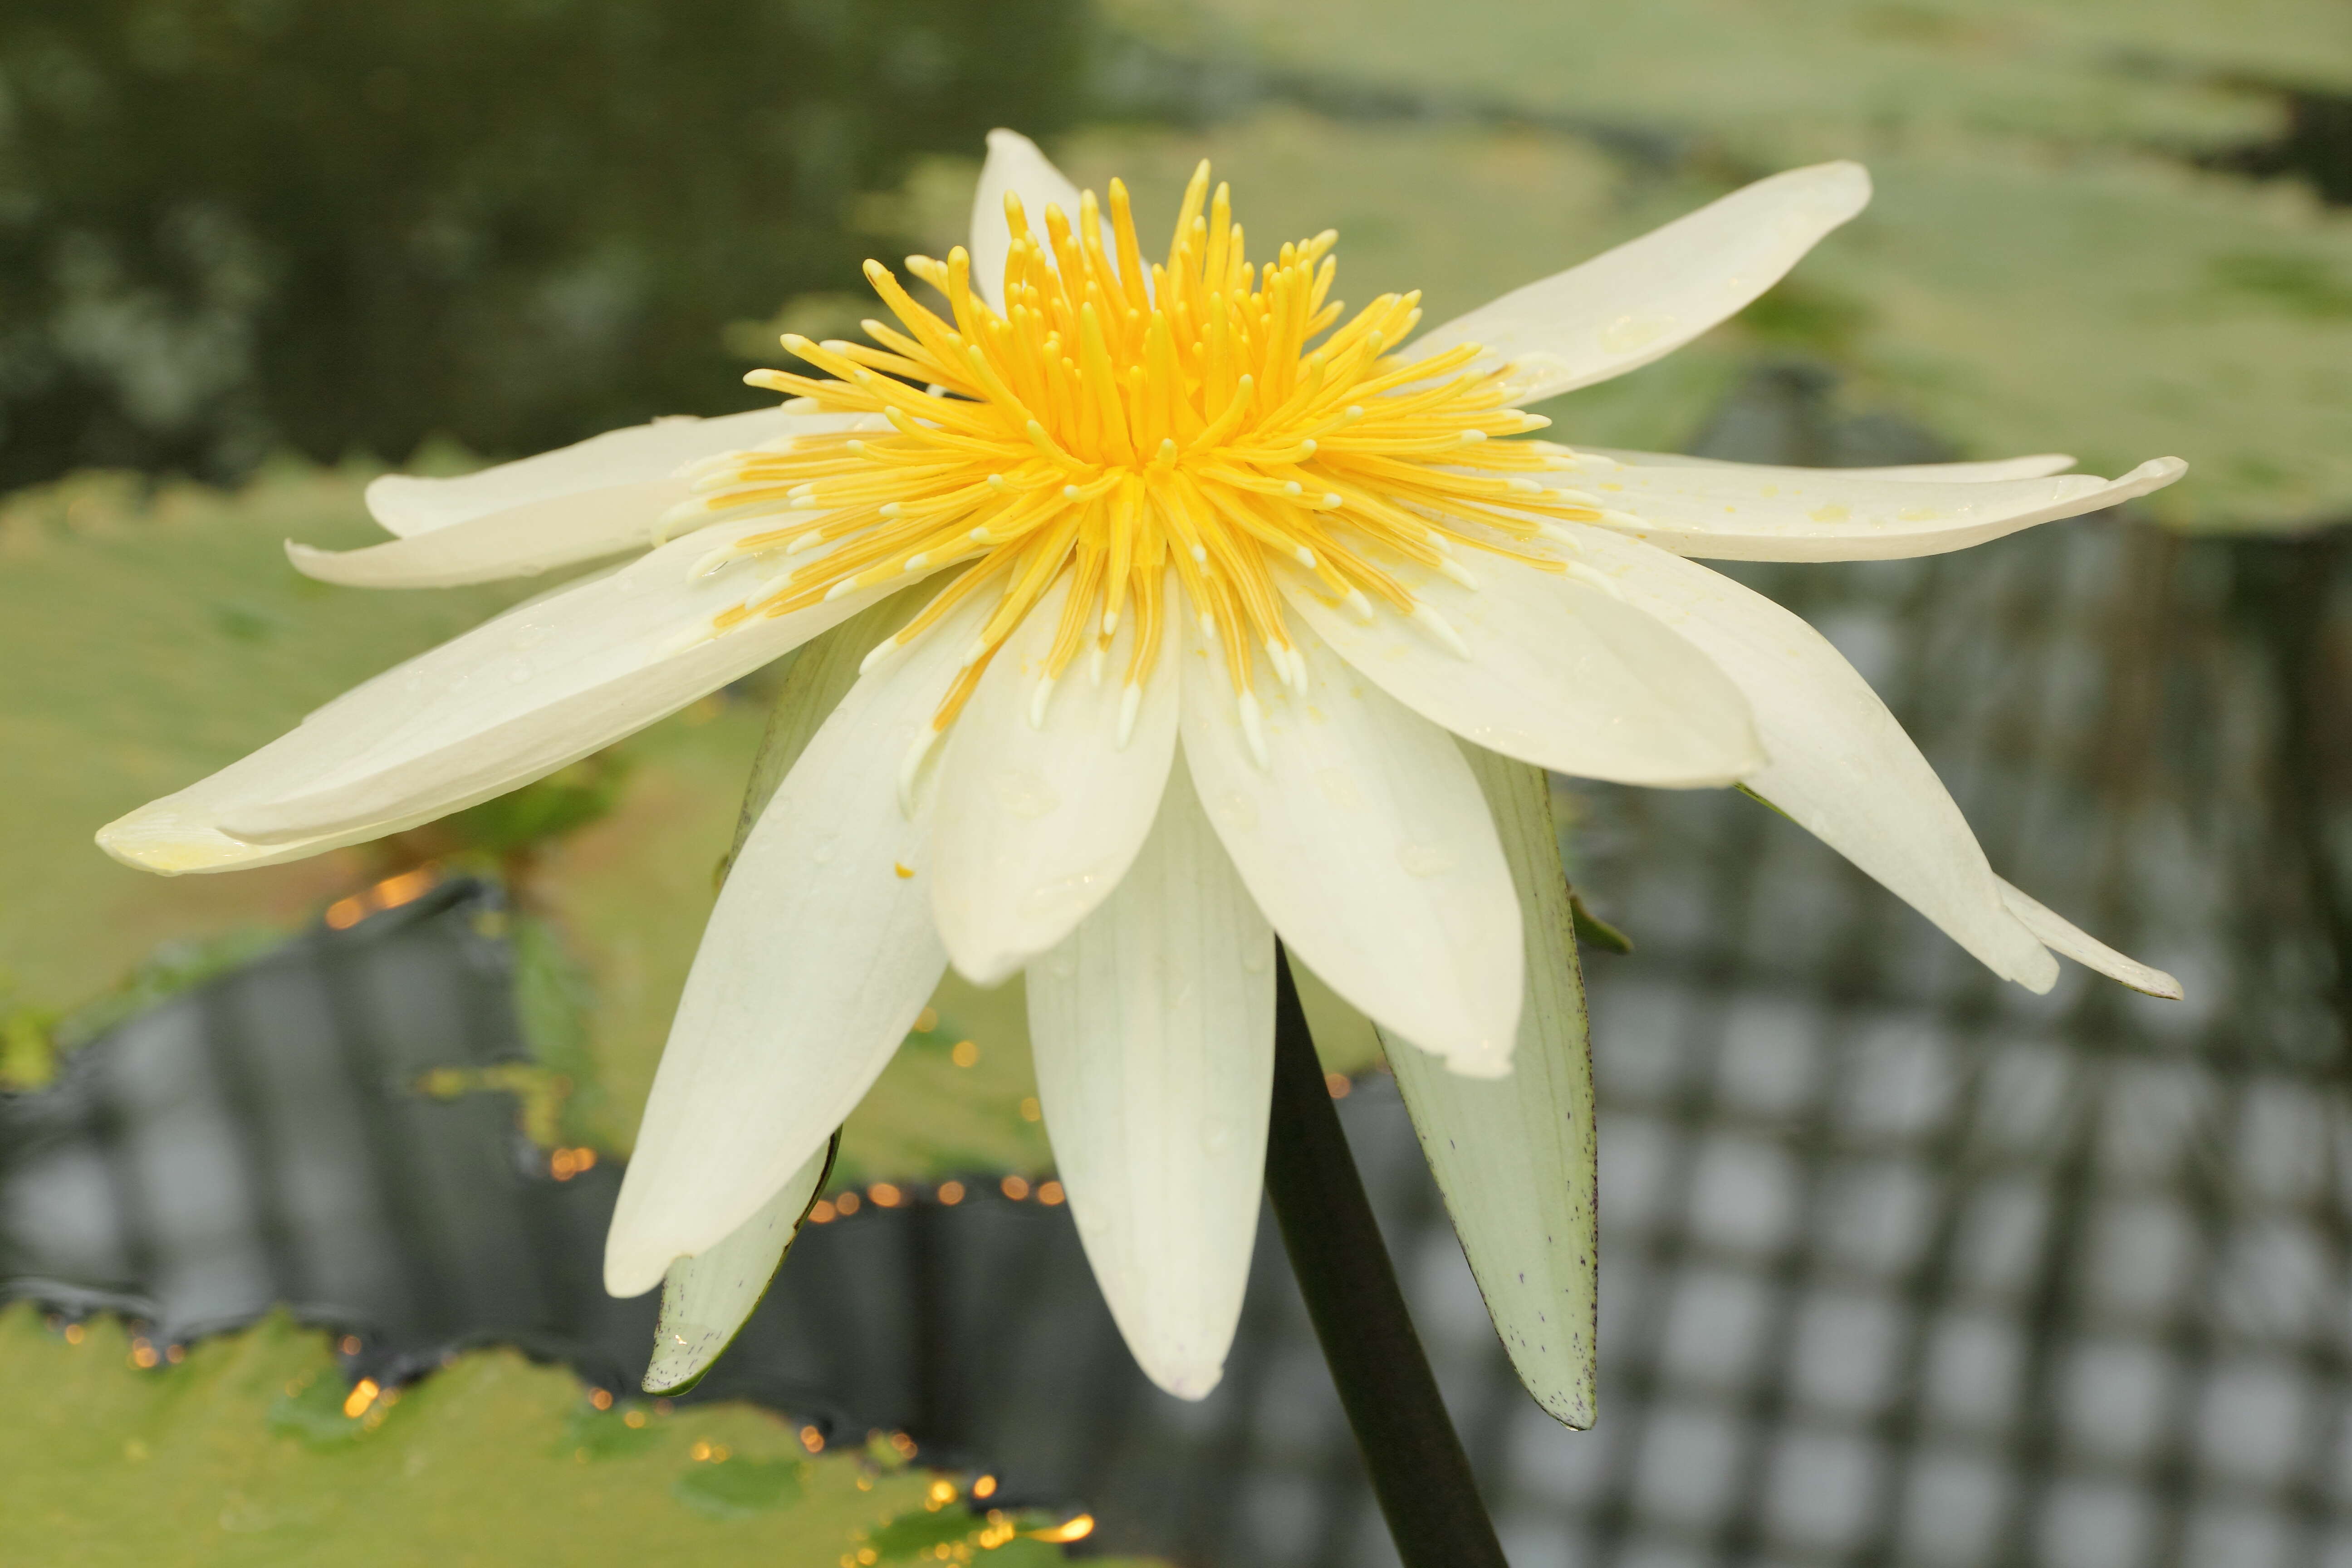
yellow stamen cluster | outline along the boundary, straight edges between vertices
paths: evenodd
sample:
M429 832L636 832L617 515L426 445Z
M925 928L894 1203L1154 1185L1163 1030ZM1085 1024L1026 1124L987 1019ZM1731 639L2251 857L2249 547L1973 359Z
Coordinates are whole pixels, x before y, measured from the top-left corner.
M1059 581L1068 581L1042 690L1084 649L1099 661L1124 619L1134 623L1125 677L1131 689L1150 668L1162 637L1163 582L1172 571L1204 634L1220 641L1248 719L1254 647L1286 682L1302 683L1305 668L1286 628L1277 573L1368 619L1380 601L1457 648L1453 630L1381 564L1412 562L1469 584L1452 551L1462 544L1555 565L1529 544L1554 517L1594 518L1588 498L1545 489L1528 475L1574 464L1552 447L1496 440L1549 424L1508 407L1504 373L1465 369L1483 351L1467 344L1407 363L1390 352L1418 322L1418 294L1383 296L1339 326L1332 232L1282 247L1275 263L1254 268L1223 184L1211 199L1205 162L1191 180L1166 264L1143 265L1123 184L1109 184L1109 247L1093 193L1085 195L1076 222L1049 206L1040 238L1012 195L1002 315L973 289L967 253L908 259L908 270L947 297L947 319L919 303L879 262L866 273L899 323L864 322L872 345L784 337L789 351L837 380L762 370L746 380L805 399L813 409L880 416L889 429L801 437L711 460L682 514L785 514L719 552L717 559L833 547L719 618L719 628L953 564L972 563L874 657L917 637L972 595L993 591L996 603L933 728L945 729L1003 641Z

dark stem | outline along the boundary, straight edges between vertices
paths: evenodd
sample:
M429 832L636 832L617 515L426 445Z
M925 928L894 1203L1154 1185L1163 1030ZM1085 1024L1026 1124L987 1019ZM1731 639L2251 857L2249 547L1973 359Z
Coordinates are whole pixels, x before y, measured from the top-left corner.
M1507 1568L1506 1560L1411 1319L1340 1124L1285 957L1276 950L1276 1065L1265 1182L1292 1267L1391 1535L1405 1568Z

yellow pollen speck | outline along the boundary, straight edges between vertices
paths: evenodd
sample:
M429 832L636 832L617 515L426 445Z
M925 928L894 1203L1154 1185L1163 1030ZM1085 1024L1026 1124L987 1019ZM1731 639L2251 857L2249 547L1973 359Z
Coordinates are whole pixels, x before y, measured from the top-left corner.
M1827 504L1811 510L1809 515L1813 521L1823 523L1836 523L1847 521L1850 514L1848 507L1839 504Z
M1419 294L1384 295L1349 317L1333 297L1335 232L1282 246L1274 259L1249 262L1225 186L1213 194L1205 163L1188 186L1164 263L1146 264L1119 181L1106 203L1031 215L1008 197L1009 249L1002 279L973 279L968 253L909 260L908 270L947 296L944 314L916 301L888 268L868 262L866 274L897 321L866 323L870 344L785 338L786 348L826 375L761 370L746 378L814 410L882 416L892 433L821 434L724 457L698 481L731 497L774 497L769 510L824 513L815 529L785 531L762 519L732 547L740 554L789 553L821 533L831 551L777 581L719 629L794 611L915 573L966 568L894 639L902 647L974 598L991 608L971 660L935 717L934 731L950 721L1004 640L1058 587L1066 588L1039 679L1055 680L1080 652L1123 662L1128 686L1146 679L1167 636L1165 584L1172 578L1204 638L1222 651L1237 695L1247 693L1260 652L1277 676L1297 666L1285 595L1303 591L1361 615L1376 605L1409 616L1420 606L1403 574L1442 570L1449 548L1468 546L1545 562L1544 520L1591 514L1524 478L1557 468L1554 453L1507 439L1549 424L1511 408L1507 367L1482 366L1475 343L1414 359L1392 353L1420 321ZM1098 243L1095 216L1106 205L1112 243Z
M897 877L902 879L911 879L916 874L914 870L903 863L894 862L894 868Z

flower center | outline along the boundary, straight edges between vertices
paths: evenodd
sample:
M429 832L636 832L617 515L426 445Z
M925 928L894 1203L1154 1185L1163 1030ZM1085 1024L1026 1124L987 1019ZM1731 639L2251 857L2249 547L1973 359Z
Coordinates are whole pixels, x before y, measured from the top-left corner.
M1221 643L1254 748L1263 752L1249 672L1259 651L1284 682L1301 687L1306 672L1282 615L1283 578L1369 619L1382 604L1458 650L1454 630L1397 579L1396 564L1410 562L1475 586L1454 553L1463 544L1559 569L1530 544L1555 517L1596 518L1586 499L1547 490L1528 475L1577 465L1556 447L1488 439L1543 428L1549 421L1510 408L1504 370L1467 371L1483 349L1469 343L1410 362L1391 353L1419 321L1418 293L1381 296L1347 321L1333 300L1335 232L1284 246L1273 263L1253 267L1223 184L1211 195L1205 161L1190 181L1165 264L1142 262L1123 184L1109 183L1109 248L1094 194L1085 194L1076 222L1048 206L1041 238L1012 195L1002 314L973 291L967 252L908 260L908 270L946 296L947 319L919 302L877 261L865 270L900 325L864 322L873 345L784 337L787 350L836 379L761 370L749 383L797 395L813 410L878 415L889 429L805 436L709 459L674 520L742 513L764 521L709 560L831 549L718 617L716 630L960 563L970 566L870 659L918 637L972 595L994 592L995 604L932 728L944 730L1004 641L1059 582L1068 583L1038 700L1082 650L1100 663L1124 618L1134 621L1125 672L1129 721L1162 637L1163 581L1172 571L1203 634Z

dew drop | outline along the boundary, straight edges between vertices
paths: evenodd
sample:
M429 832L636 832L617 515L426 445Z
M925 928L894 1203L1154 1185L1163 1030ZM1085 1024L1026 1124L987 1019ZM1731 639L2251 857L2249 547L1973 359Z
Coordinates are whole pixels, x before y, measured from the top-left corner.
M819 837L813 847L812 857L814 863L821 866L828 864L834 859L837 846L837 835L826 833Z
M1204 1152L1213 1155L1222 1152L1233 1144L1235 1135L1234 1126L1229 1121L1211 1121L1202 1131L1202 1145Z
M1400 859L1405 870L1412 876L1425 878L1439 876L1454 868L1458 863L1458 858L1452 849L1444 845L1407 843L1400 850Z
M1045 921L1067 917L1083 909L1091 899L1099 879L1096 873L1088 872L1060 879L1033 887L1016 901L1015 912L1025 921Z
M1009 769L999 773L994 782L995 794L1001 805L1015 816L1032 820L1044 816L1059 806L1059 798L1044 777L1033 770Z
M1219 804L1221 815L1227 826L1244 831L1255 829L1258 825L1259 817L1255 801L1247 795L1235 791L1225 794Z
M1245 973L1255 974L1266 973L1270 965L1270 950L1259 944L1253 944L1243 959L1243 967Z

